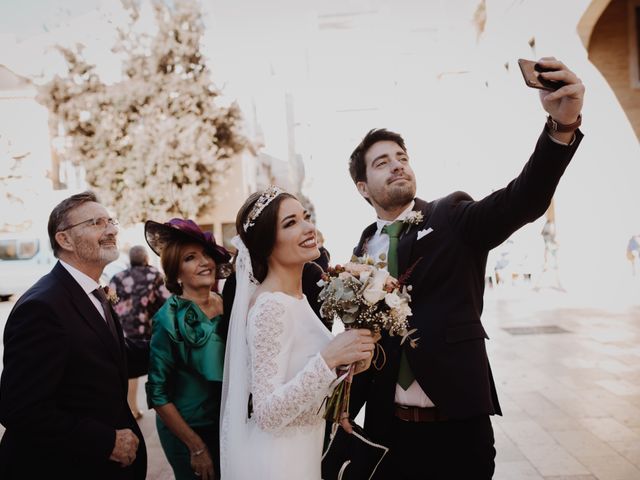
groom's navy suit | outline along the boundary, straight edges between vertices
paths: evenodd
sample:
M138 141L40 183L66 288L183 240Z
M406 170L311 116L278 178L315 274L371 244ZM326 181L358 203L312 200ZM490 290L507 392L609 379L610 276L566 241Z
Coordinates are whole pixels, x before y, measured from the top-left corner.
M407 341L402 347L399 338L384 335L380 342L386 354L386 363L380 371L372 368L354 378L351 401L352 419L366 402L365 431L374 439L389 446L395 409L394 401L401 349L405 349L412 372L422 389L436 406L439 412L452 421L502 413L485 348L487 336L481 322L486 263L489 250L499 245L519 228L543 215L548 207L560 179L583 136L578 130L573 145L567 146L554 143L545 132L540 136L533 154L520 175L505 187L478 201L473 201L465 192L456 192L430 203L416 198L414 210L422 212L424 219L420 225L408 225L398 243L398 276L407 275L406 283L412 286L412 315L409 319L412 328L418 329L413 337L419 337L417 348L410 348ZM366 242L377 231L375 223L365 229L354 252L358 257L366 252ZM425 463L429 462L429 453L425 452Z
M4 334L4 368L0 385L0 421L6 428L0 447L0 476L3 480L46 478L85 479L144 479L146 474L146 450L142 434L127 405L127 354L135 350L124 341L120 325L116 322L118 341L114 338L107 325L85 292L64 267L58 262L49 274L43 277L19 299L8 318ZM140 443L134 463L125 469L108 459L115 445L115 430L129 428L138 436Z

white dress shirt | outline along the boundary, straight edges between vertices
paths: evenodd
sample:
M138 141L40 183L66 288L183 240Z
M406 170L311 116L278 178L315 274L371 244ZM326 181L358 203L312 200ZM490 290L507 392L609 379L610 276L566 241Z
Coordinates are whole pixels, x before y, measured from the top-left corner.
M99 300L92 293L95 289L100 288L100 285L93 279L74 267L59 259L61 265L66 269L73 278L80 286L87 295L102 317L106 321L104 310Z
M412 201L410 205L393 221L377 219L377 229L373 236L368 240L367 247L367 254L377 261L381 254L387 254L389 246L389 237L386 233L382 233L383 227L396 221L405 219L414 207L416 201ZM400 385L396 385L395 400L396 404L407 406L428 407L433 407L434 404L425 393L415 379L406 391Z

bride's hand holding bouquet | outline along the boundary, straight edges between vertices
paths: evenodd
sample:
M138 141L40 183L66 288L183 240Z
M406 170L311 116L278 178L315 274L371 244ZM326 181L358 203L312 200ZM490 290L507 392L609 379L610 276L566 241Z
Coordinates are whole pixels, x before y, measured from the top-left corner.
M356 364L362 362L366 362L370 363L372 356L376 340L371 331L364 329L353 329L341 333L334 338L325 348L321 353L322 356L330 369L338 369L344 365Z

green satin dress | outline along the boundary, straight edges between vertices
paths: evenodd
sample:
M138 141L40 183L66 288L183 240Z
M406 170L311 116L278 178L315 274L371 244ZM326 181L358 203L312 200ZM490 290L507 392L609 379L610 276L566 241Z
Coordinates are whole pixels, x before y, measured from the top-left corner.
M148 380L146 384L147 402L150 408L161 406L170 403L174 404L187 424L197 432L207 444L215 465L216 472L219 476L219 443L218 439L221 387L225 349L225 342L218 334L222 315L209 319L196 304L173 294L153 317ZM161 444L177 480L197 478L191 469L189 449L166 426L157 415L156 424Z

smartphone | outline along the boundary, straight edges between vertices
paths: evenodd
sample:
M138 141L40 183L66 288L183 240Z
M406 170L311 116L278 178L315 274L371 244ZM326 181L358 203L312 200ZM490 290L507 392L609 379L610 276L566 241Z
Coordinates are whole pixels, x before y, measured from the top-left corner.
M543 89L543 90L554 91L565 85L565 82L559 81L554 81L542 78L536 73L548 71L553 71L552 69L544 68L535 61L523 59L518 59L518 63L526 85L532 88Z

